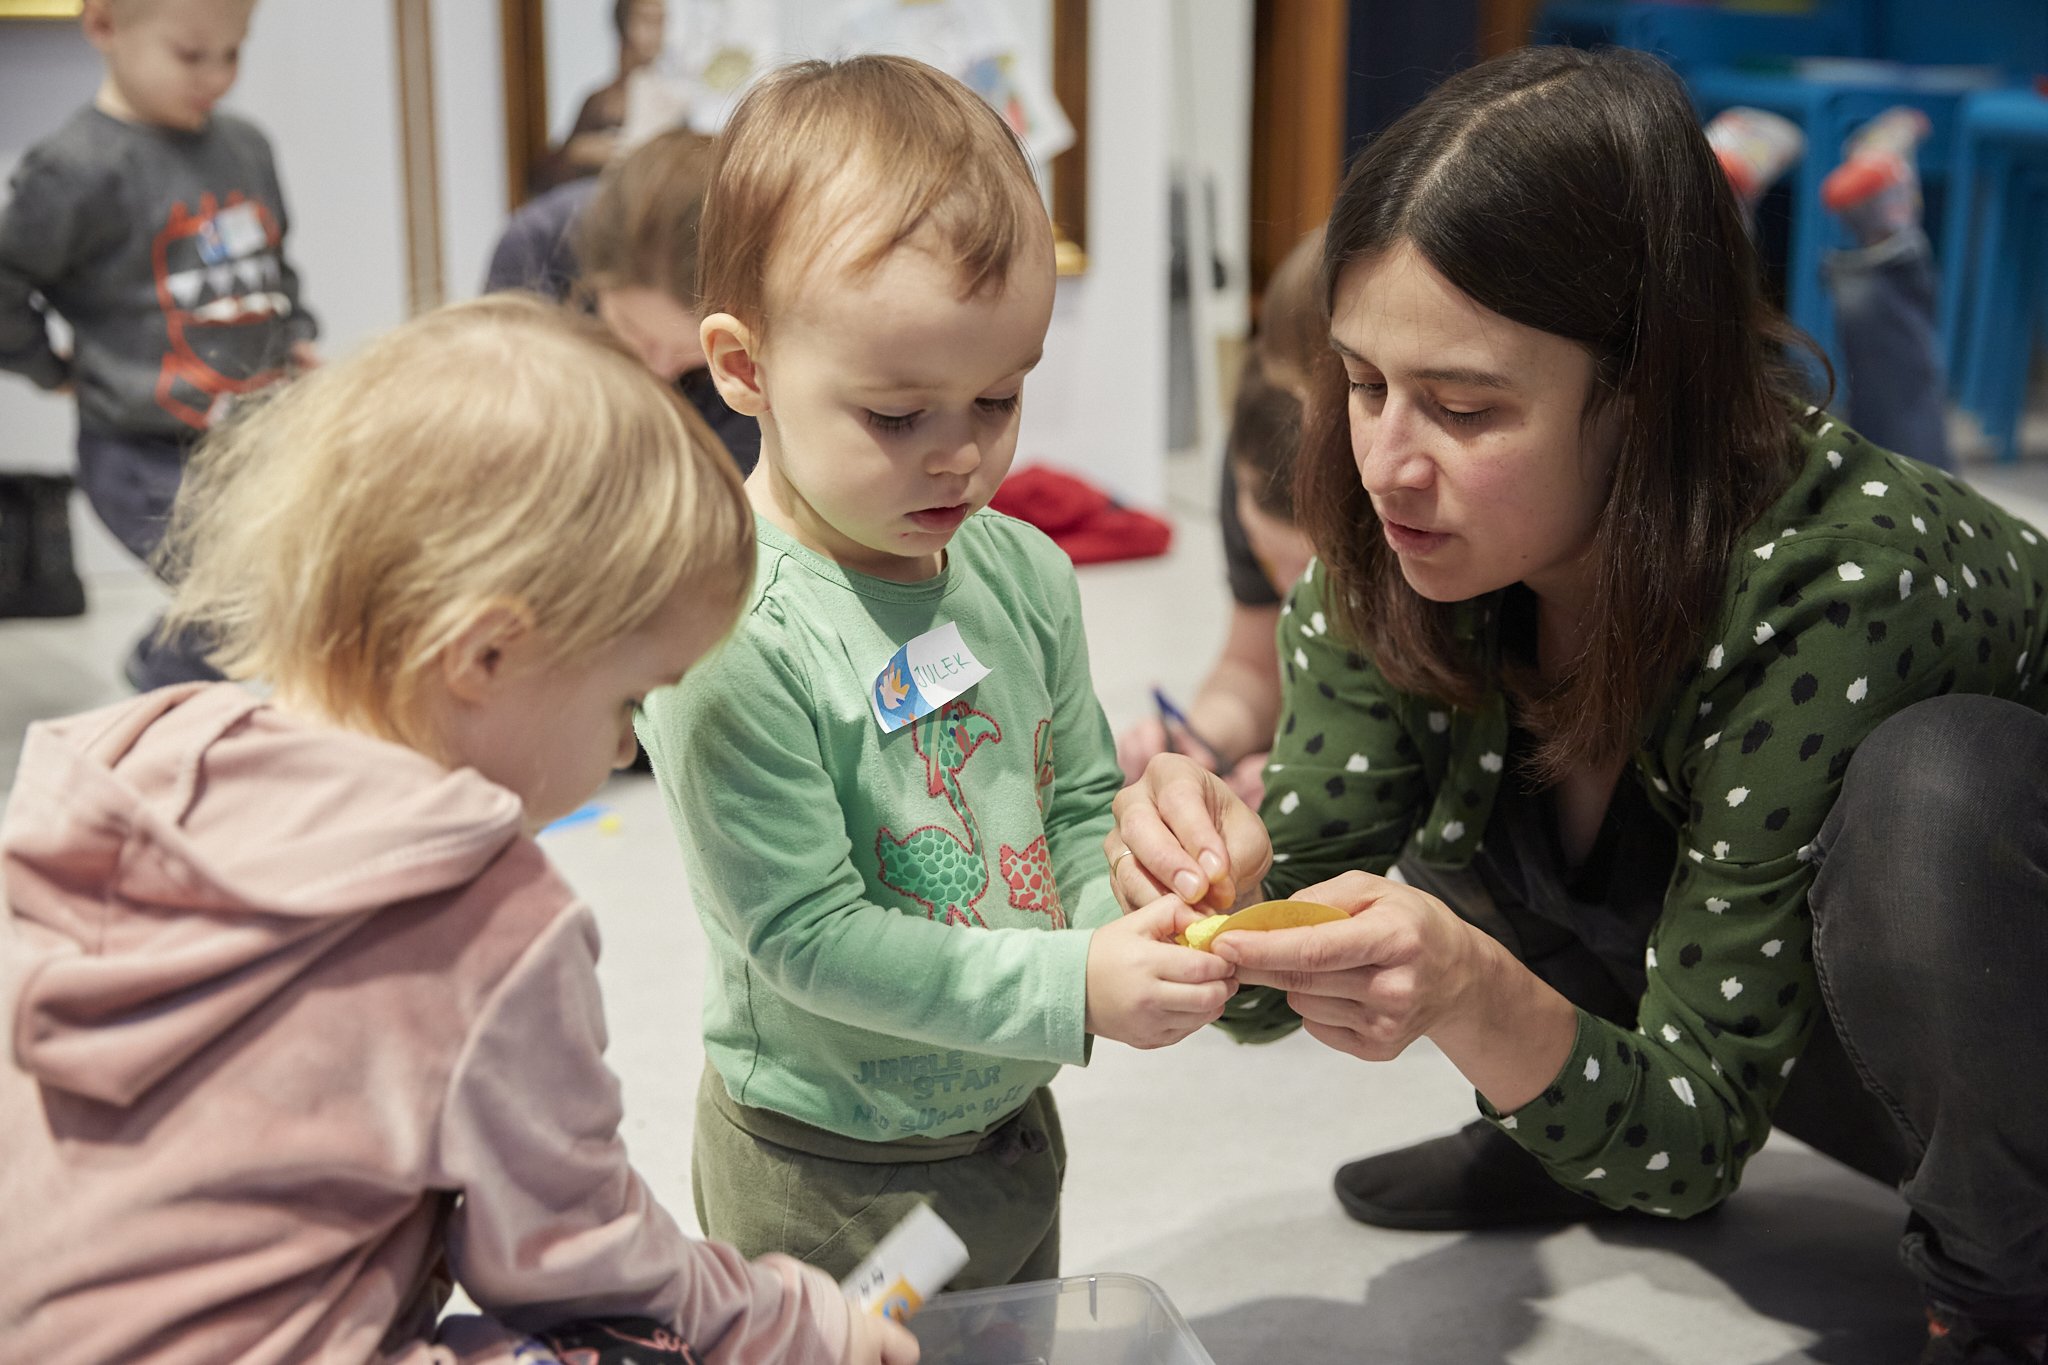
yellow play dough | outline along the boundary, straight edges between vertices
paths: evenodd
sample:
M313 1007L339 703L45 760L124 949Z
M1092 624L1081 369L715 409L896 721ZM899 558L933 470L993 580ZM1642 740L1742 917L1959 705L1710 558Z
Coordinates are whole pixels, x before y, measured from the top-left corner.
M1258 903L1228 915L1213 915L1190 925L1177 940L1187 946L1209 951L1215 938L1223 933L1241 930L1268 930L1305 926L1342 920L1348 917L1341 910L1323 904L1294 900L1278 900Z

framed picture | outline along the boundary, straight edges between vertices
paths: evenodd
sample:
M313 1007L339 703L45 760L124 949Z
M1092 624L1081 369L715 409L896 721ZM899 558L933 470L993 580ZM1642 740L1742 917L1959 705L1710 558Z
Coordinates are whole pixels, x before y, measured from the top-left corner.
M33 19L60 20L77 18L82 12L82 0L0 0L0 19Z
M600 25L588 35L578 26L579 42L610 41L611 6L591 4L588 0L500 0L510 209L520 206L561 153L554 141L564 131L565 90L550 90L550 69L564 61L563 16L549 11L578 5L578 25ZM1065 276L1085 270L1088 215L1087 197L1088 41L1089 0L1006 0L1009 9L1045 25L1046 33L1029 35L1042 51L1054 109L1045 112L1071 126L1071 138L1060 138L1065 149L1052 156L1044 172L1056 240L1057 268ZM670 41L700 8L716 0L668 0ZM813 12L823 0L803 0L798 9ZM771 7L756 6L749 12L759 15Z

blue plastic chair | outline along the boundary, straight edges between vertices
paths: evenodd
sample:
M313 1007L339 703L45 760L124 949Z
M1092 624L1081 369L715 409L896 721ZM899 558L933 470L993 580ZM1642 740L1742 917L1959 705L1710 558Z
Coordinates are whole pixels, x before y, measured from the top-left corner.
M1807 56L1863 56L1868 32L1861 15L1842 5L1827 5L1809 14L1755 14L1702 6L1629 3L1617 20L1614 39L1620 44L1660 55L1685 81L1703 122L1725 109L1740 105L1765 109L1798 124L1807 138L1809 150L1792 172L1785 283L1785 313L1842 369L1834 332L1832 304L1819 268L1825 250L1840 243L1835 226L1818 208L1819 184L1835 160L1829 156L1830 125L1828 90L1790 75L1791 60Z
M1974 93L1963 102L1955 132L1943 243L1940 330L1943 353L1958 404L1977 418L2001 460L2016 460L2028 369L2037 332L2048 325L2048 155L2048 98L2024 88Z
M1821 270L1827 252L1855 245L1841 223L1821 205L1820 185L1840 161L1848 137L1865 122L1896 104L1911 104L1927 114L1933 129L1920 157L1921 180L1937 195L1948 170L1946 152L1963 92L2002 79L2001 71L1920 67L1886 59L1880 40L1912 31L1900 18L1887 19L1885 5L1844 3L1818 5L1811 13L1784 15L1724 10L1716 7L1663 4L1627 4L1616 26L1617 41L1662 55L1684 79L1703 120L1733 106L1758 107L1780 115L1800 126L1807 148L1787 179L1791 208L1785 265L1785 313L1819 345L1843 376L1832 298ZM1968 46L1951 44L1941 54L1950 58L1968 52Z

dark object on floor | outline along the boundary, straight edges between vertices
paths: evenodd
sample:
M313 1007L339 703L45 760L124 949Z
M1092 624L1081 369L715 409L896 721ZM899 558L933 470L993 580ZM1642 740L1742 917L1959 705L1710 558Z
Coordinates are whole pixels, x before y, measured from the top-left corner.
M1369 1225L1403 1230L1446 1231L1544 1225L1644 1216L1627 1210L1613 1210L1556 1183L1533 1156L1485 1121L1475 1121L1455 1133L1343 1165L1335 1177L1336 1194L1350 1217Z
M576 1365L698 1365L699 1358L691 1346L667 1327L648 1319L624 1318L580 1323L541 1332L538 1340L554 1353L554 1359Z
M1939 1308L1929 1308L1928 1313L1928 1338L1918 1365L2042 1365L2048 1345L2041 1330L2012 1332L1995 1329Z
M59 475L0 473L0 618L52 618L81 616L87 608L83 585L75 569L69 517L70 477Z

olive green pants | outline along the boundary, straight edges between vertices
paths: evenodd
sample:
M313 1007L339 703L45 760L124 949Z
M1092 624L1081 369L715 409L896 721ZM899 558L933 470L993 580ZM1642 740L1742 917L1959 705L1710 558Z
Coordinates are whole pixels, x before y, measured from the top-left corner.
M692 1173L695 1208L705 1236L732 1244L749 1256L782 1251L842 1279L920 1202L926 1202L959 1235L971 1253L968 1266L945 1287L957 1291L1058 1277L1059 1201L1067 1159L1062 1132L1050 1090L1040 1087L1013 1116L991 1129L948 1139L909 1138L888 1142L865 1141L821 1130L781 1114L742 1105L731 1098L715 1069L706 1065L696 1108Z

